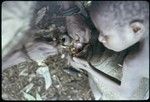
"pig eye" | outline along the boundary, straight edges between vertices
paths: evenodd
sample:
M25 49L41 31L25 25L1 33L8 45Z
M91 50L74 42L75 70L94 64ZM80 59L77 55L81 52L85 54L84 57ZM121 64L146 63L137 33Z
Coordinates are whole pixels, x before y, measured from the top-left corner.
M65 35L61 38L62 43L63 42L64 43L68 41L69 39L69 37Z
M64 42L67 40L64 38L61 39L63 43Z
M61 40L64 45L68 45L70 42L70 38L68 36L64 35L61 39Z

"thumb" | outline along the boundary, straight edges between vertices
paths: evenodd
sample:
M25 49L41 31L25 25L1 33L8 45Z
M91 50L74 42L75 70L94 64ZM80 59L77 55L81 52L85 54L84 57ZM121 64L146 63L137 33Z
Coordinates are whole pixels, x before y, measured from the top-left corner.
M75 61L77 63L81 64L86 67L89 67L89 63L86 61L82 59L75 57L73 57L73 61Z

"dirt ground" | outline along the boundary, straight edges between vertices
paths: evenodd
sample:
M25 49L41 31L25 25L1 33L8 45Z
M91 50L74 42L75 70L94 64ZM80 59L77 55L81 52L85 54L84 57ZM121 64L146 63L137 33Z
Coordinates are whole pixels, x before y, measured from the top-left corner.
M43 78L36 75L36 71L38 67L39 66L35 63L37 62L24 62L14 66L6 70L2 73L2 98L5 100L26 100L23 94L22 90L28 85L32 83L34 84L33 86L28 92L30 95L35 96L37 91L43 100L92 100L94 99L93 95L89 86L88 78L86 74L87 73L82 73L75 71L67 70L67 67L69 67L65 64L63 64L67 62L65 60L61 59L60 55L55 55L57 56L49 57L46 61L47 65L49 66L49 70L51 74L52 81L52 85L47 89L49 90L45 90L45 83ZM27 75L19 75L25 68L26 70Z

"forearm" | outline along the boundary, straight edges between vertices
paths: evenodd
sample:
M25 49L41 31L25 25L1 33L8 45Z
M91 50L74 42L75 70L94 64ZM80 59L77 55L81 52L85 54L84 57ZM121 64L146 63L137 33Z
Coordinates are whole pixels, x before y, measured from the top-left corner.
M91 65L89 66L91 67L86 70L93 76L94 79L95 77L96 81L105 85L114 91L116 91L120 92L121 87L120 83L122 83L120 81L110 76L95 68Z
M30 21L32 17L33 11L34 5L35 7L36 2L31 1L27 2L23 1L6 1L2 3L2 58L3 58L10 53L16 49L20 48L22 46L23 40L26 44L27 40L24 39L27 37L26 31L30 28Z

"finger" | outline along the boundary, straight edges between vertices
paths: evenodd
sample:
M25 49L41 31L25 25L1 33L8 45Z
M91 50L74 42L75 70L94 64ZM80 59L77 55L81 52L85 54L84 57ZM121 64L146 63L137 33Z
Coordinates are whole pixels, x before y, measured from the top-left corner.
M81 63L87 65L88 64L87 61L74 57L73 56L73 60L78 63Z
M66 56L68 63L69 66L71 63L72 61L73 63L73 61L72 57L68 54Z
M79 69L84 69L85 71L85 66L84 68L83 64L77 63L72 61L70 64L72 65L70 66L74 66L73 67L78 69L81 68Z
M88 62L84 60L74 57L73 58L74 62L78 64L79 67L79 65L83 68L81 69L85 69L85 70L89 68L90 68L90 66Z

